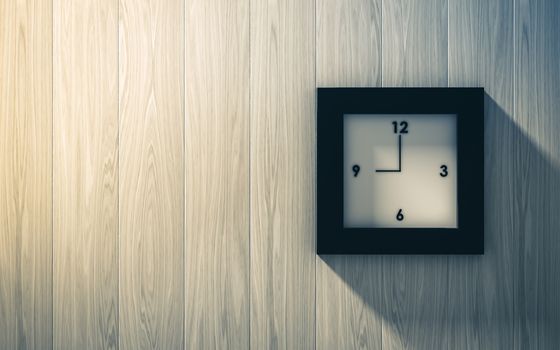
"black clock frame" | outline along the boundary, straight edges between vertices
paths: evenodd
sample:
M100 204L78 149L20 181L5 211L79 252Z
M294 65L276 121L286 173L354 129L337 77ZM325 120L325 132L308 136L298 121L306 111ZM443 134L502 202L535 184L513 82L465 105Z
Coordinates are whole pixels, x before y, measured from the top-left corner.
M318 88L317 96L317 254L484 254L484 88ZM458 202L458 228L345 228L343 223L343 120L345 114L457 114L458 158L457 180Z

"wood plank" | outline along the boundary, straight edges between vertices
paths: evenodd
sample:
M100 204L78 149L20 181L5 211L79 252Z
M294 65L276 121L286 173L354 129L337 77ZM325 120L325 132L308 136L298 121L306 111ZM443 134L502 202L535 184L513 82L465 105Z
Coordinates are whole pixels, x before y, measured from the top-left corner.
M519 183L510 177L515 168L516 156L511 150L519 136L513 123L513 0L503 0L491 2L479 0L451 0L449 6L449 86L483 86L487 95L485 105L485 209L486 213L485 236L485 254L481 256L449 257L449 319L451 326L449 347L455 349L513 349L513 262L517 257L513 250L518 229L513 206L516 189Z
M383 303L383 258L379 256L322 256L317 258L316 264L317 272L317 300L316 304L317 316L316 326L317 338L317 349L382 349L382 329L383 319L386 315Z
M318 0L316 12L317 22L317 51L316 55L317 75L317 87L344 87L380 86L381 82L381 0Z
M118 3L112 0L54 0L53 55L54 59L53 82L54 111L53 130L53 184L54 256L53 325L54 349L113 349L117 347L118 270L117 252L118 214L118 165L117 161L118 117Z
M317 349L381 349L382 311L382 257L351 256L323 256L316 259L316 319ZM317 4L317 52L316 56L317 74L317 87L340 86L381 86L381 0L319 0Z
M252 1L251 6L251 170L250 175L251 185L251 347L257 349L310 349L315 347L315 194L314 186L315 170L315 76L314 52L315 18L314 0L290 0L281 2L271 1Z
M183 324L184 304L184 128L183 92L184 72L184 9L182 0L159 1L155 0L142 1L120 0L119 37L119 97L120 109L119 160L120 164L119 183L120 232L119 237L120 287L119 296L119 347L126 349L160 348L167 349L176 349L184 347L184 328Z
M443 256L396 256L384 258L384 305L381 309L386 311L383 322L383 347L393 349L405 348L424 349L439 349L448 348L449 329L447 316L448 300L448 258ZM447 0L399 0L383 2L383 64L382 74L383 86L447 86L447 10Z
M186 293L185 329L186 349L249 349L249 92L249 0L222 1L218 0L187 0L186 17L186 196L186 263L185 267Z
M558 140L560 129L560 119L557 114L560 109L560 34L557 27L560 22L560 2L553 0L515 0L515 101L514 120L518 128L518 136L511 151L515 153L517 162L512 174L516 182L512 213L519 228L516 232L515 243L515 253L518 257L515 262L514 286L515 318L514 349L552 349L560 345L560 299L560 259L558 255L560 248L560 177L560 146Z
M448 11L447 0L396 0L396 1L383 1L382 18L383 22L382 27L382 74L383 86L387 87L396 86L447 86L447 15Z
M5 0L0 2L0 245L0 349L21 349L52 348L52 135L52 1L30 0L25 1Z

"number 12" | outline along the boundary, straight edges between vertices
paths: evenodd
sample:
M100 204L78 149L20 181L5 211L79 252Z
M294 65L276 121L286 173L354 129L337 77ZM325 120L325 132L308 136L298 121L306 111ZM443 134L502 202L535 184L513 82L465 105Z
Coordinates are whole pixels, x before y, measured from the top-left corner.
M393 126L393 130L396 135L398 133L403 134L407 134L408 132L408 122L406 121L402 121L401 120L400 125L401 128L399 132L398 127L399 123L396 121L394 121L392 122Z

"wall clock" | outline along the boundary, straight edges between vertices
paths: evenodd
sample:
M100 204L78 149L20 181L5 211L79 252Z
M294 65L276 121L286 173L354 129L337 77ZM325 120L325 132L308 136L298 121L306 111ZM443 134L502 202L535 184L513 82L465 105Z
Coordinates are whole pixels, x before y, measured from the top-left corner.
M484 90L480 88L318 88L317 135L317 254L484 254Z

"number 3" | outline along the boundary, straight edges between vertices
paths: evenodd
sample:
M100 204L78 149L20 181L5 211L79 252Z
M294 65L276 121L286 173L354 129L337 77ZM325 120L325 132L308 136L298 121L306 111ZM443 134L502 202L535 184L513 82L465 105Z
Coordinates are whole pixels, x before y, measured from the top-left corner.
M448 174L448 170L446 165L441 165L440 169L443 171L440 172L440 176L442 177L446 177Z

